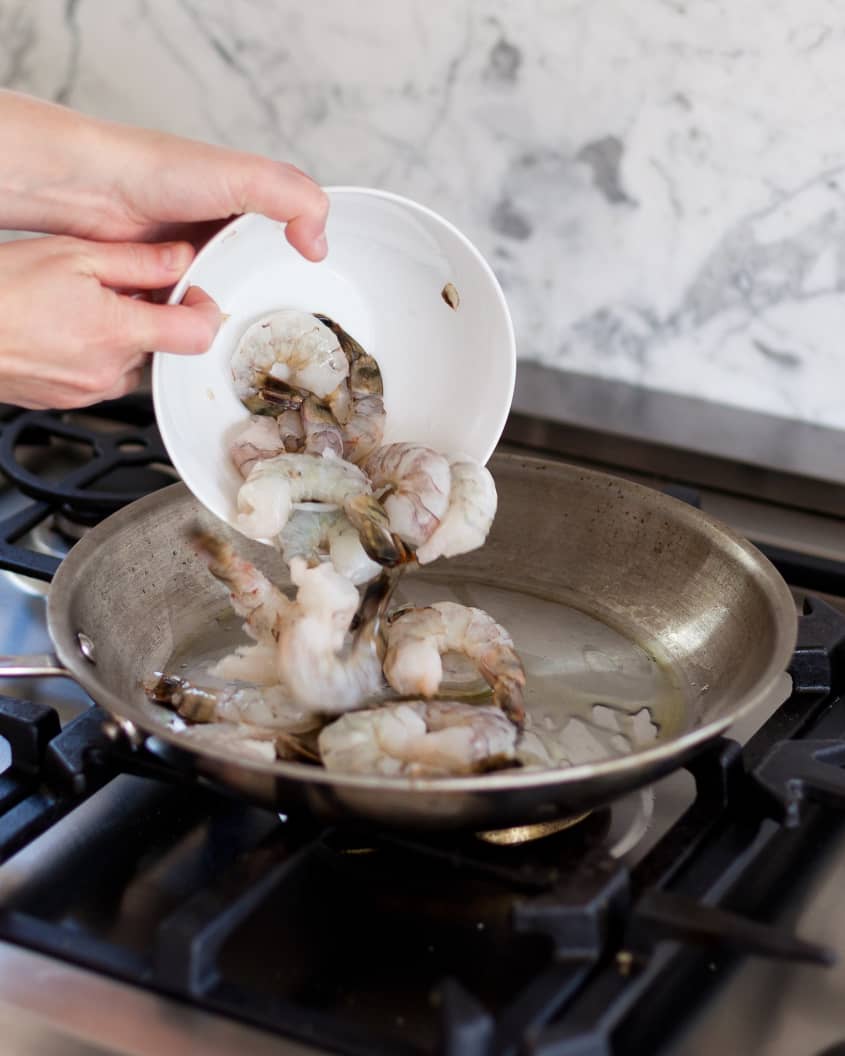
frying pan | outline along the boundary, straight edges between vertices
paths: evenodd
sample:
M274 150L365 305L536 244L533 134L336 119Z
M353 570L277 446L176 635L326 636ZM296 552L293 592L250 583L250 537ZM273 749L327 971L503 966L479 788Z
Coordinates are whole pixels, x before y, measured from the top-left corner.
M510 631L526 664L529 728L552 740L574 718L586 761L537 765L463 777L411 779L335 773L303 762L246 760L224 747L187 742L173 726L173 715L148 703L140 683L157 670L180 673L231 648L240 632L224 589L210 574L187 540L187 530L199 520L233 543L281 586L289 584L284 563L273 549L245 539L206 512L180 482L131 503L90 530L66 556L51 586L46 613L56 657L2 658L3 675L64 675L75 679L133 743L210 783L287 814L305 813L323 820L364 822L387 828L488 830L562 819L604 805L680 766L771 693L789 665L797 634L797 613L787 585L760 552L728 528L682 502L626 480L558 462L498 453L489 463L500 496L497 515L486 545L469 554L405 573L397 600L457 600L484 608ZM630 731L634 715L647 734L603 753L597 747L596 704L606 727Z

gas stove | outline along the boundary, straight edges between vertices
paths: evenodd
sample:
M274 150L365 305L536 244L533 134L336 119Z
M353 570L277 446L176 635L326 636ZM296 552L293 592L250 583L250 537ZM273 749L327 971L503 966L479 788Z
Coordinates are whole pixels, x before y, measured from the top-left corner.
M845 874L845 533L845 441L826 431L524 365L501 447L598 467L689 500L746 535L774 561L791 588L802 619L791 672L768 700L686 768L601 810L554 824L439 838L327 827L251 806L112 745L104 716L78 688L60 680L15 680L0 686L0 744L0 1013L5 1051L16 1054L317 1053L490 1056L501 1054L711 1053L816 1054L845 1039L845 927L837 908ZM106 514L175 479L158 436L147 394L82 411L59 415L4 409L0 421L0 633L6 654L49 652L43 603L50 577L75 540Z

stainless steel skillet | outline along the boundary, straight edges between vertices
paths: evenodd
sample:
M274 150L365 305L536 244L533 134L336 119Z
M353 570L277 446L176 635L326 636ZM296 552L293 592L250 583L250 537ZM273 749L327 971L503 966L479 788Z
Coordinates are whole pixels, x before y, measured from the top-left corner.
M797 635L797 615L787 585L759 551L727 528L681 502L625 480L561 463L497 454L489 464L498 488L499 508L488 542L476 552L409 573L400 584L406 598L421 601L450 598L484 607L511 631L528 668L527 704L531 729L556 745L561 728L578 733L581 753L599 755L595 706L602 709L602 730L618 720L621 732L605 756L575 765L532 766L463 778L418 780L342 775L302 763L245 761L223 748L188 744L168 724L173 716L148 704L139 683L153 672L200 661L234 640L227 596L190 547L185 530L198 519L211 520L181 483L153 493L110 516L78 542L60 567L48 595L48 626L57 657L3 658L4 673L63 674L74 679L125 728L136 730L145 747L204 779L287 814L305 811L322 818L411 828L486 830L567 817L610 801L677 768L773 690L788 666ZM210 524L283 586L287 581L284 566L273 550L240 537L215 520ZM635 718L655 740L621 740Z

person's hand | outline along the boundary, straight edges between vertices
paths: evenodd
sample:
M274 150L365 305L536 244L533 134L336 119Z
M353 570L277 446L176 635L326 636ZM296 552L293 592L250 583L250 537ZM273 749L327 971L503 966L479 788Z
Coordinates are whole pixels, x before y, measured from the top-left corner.
M195 252L188 243L155 244L95 243L67 237L38 237L0 245L0 400L28 408L75 408L122 396L137 386L150 349L186 354L203 353L211 343L222 318L217 307L200 288L190 287L180 305L153 304L120 291L153 290L171 286L188 266Z
M254 211L285 223L289 242L308 260L319 261L326 255L325 226L329 199L315 182L293 166L274 160L154 131L94 119L61 106L0 89L0 135L5 146L0 151L0 227L112 241L156 241L175 238L190 240L197 249L215 229L232 216Z

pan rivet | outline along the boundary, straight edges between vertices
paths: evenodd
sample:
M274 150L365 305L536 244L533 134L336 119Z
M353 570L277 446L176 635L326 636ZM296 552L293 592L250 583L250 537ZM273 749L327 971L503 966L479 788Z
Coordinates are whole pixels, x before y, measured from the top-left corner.
M627 950L619 950L616 955L616 965L620 975L627 978L632 972L634 964L634 958L632 953Z
M91 663L95 663L95 649L93 641L89 637L80 631L76 636L79 648L83 656Z
M108 720L102 724L102 731L108 740L113 742L117 741L121 733L120 727L114 721Z
M144 743L145 736L130 720L116 715L113 719L107 719L101 726L102 732L109 741L116 742L123 741L129 748L136 749Z

